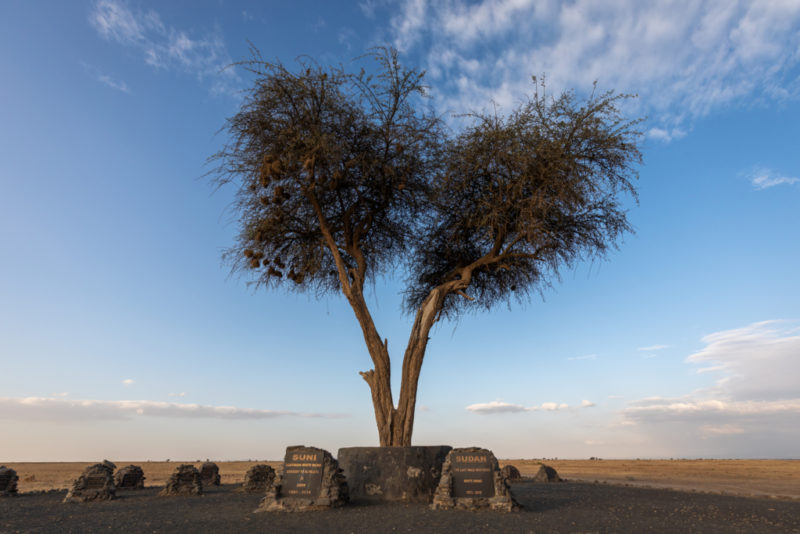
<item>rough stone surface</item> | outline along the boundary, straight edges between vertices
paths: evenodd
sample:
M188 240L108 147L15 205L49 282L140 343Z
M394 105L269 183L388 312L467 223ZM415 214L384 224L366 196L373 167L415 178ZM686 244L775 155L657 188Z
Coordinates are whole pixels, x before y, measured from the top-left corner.
M264 493L272 484L276 475L275 471L271 466L264 464L259 464L251 467L245 475L245 479L240 491L247 493Z
M544 464L541 464L537 473L533 476L532 481L537 482L561 482L562 480L557 473L555 469L551 467Z
M216 463L207 461L202 464L200 471L201 478L204 486L211 486L209 485L220 486L220 481L219 468Z
M141 466L129 465L120 469L114 474L114 479L117 489L143 489L145 477Z
M509 464L503 467L501 471L505 478L509 481L515 481L523 479L520 472L515 466Z
M286 454L283 467L276 475L272 484L268 486L265 497L261 502L257 512L285 511L289 512L319 510L343 506L349 501L348 485L338 463L329 452L319 448L300 446L291 446L286 448ZM298 492L287 483L290 479L296 483L299 477L306 476L310 478L320 476L319 490L314 490L310 495L292 496L289 491ZM308 486L315 487L316 483Z
M13 496L17 495L17 483L19 478L15 470L0 465L0 497L7 496Z
M190 464L182 464L176 468L176 471L171 475L164 488L159 495L166 496L187 496L202 495L203 491L203 486L200 474L196 467Z
M439 482L443 461L452 448L448 446L410 446L408 447L359 447L341 448L338 452L338 460L346 478L350 491L350 495L353 500L418 502L430 503L434 492Z
M105 459L102 463L95 464L86 468L83 472L74 482L70 488L63 502L86 502L104 500L110 500L115 498L116 487L114 482L113 473L115 465Z
M443 464L441 477L433 498L431 509L438 510L458 509L467 510L479 510L488 509L507 512L520 510L520 505L516 502L500 469L497 461L493 453L486 449L473 447L454 449L449 452ZM453 467L457 455L470 456L487 456L491 472L490 476L493 484L494 495L489 497L454 497L454 478Z

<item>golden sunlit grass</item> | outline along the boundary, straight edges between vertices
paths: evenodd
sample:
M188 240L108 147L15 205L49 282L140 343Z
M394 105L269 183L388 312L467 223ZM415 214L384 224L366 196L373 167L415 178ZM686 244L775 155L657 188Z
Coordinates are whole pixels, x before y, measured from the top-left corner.
M670 488L679 490L721 493L736 495L800 499L800 460L703 460L543 460L545 464L553 466L561 477L572 481L595 482L658 488ZM518 468L523 476L533 476L538 469L539 460L501 460L500 465L512 464Z
M800 460L543 460L546 464L555 468L561 477L572 481L593 482L705 492L723 493L732 495L800 499ZM53 489L66 489L89 463L73 462L43 462L39 463L5 463L17 472L20 479L18 489L22 492ZM141 466L144 472L146 485L162 486L180 463L190 463L199 468L203 462L162 462L114 461L119 468L132 463ZM277 469L283 462L267 462L239 461L235 462L218 462L222 484L239 484L250 467L259 463L267 463ZM516 466L523 476L533 476L538 469L540 460L500 460L501 467L508 464Z

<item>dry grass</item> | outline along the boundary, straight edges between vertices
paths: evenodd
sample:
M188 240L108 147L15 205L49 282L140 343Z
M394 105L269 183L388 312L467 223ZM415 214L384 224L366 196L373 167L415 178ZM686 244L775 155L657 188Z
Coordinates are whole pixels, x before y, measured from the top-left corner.
M543 460L546 464L554 467L562 478L578 481L609 483L683 490L790 499L800 499L800 460ZM89 463L10 463L5 465L16 470L20 478L18 489L23 492L52 489L66 489ZM114 461L119 468L132 463L143 467L147 485L162 486L180 463L191 463L199 468L202 462L156 462ZM276 469L283 462L218 462L222 484L241 483L247 470L256 463L267 463ZM514 464L524 476L531 476L537 471L540 460L501 460L499 465Z
M597 481L603 483L717 493L746 496L800 499L800 460L541 460L501 460L500 465L512 464L517 467L523 476L535 474L541 462L554 467L562 478L577 481L592 482Z

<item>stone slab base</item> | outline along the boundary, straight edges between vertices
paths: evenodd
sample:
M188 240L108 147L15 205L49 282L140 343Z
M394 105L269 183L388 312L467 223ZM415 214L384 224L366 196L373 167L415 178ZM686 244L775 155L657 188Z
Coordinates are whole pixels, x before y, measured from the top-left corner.
M338 460L348 482L351 499L357 500L419 502L429 503L438 484L444 459L452 447L442 445L436 446L383 447L352 447L338 449Z

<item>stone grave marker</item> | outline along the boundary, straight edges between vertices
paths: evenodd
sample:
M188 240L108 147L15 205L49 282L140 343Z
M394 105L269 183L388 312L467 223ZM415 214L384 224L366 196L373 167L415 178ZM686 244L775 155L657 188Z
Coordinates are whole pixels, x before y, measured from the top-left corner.
M247 493L264 493L273 482L276 476L275 471L271 466L264 464L258 464L251 467L247 472L242 486L239 491Z
M164 489L158 494L162 496L187 496L202 495L203 491L202 479L197 468L190 464L181 464L170 477L166 484Z
M204 486L211 486L209 485L220 486L220 481L219 468L216 463L207 461L202 464L200 471L200 475Z
M13 496L17 495L17 483L19 479L15 470L4 466L0 466L0 497L7 496Z
M94 464L86 468L80 476L74 481L67 494L63 502L86 502L102 500L110 500L115 498L116 487L114 482L113 471L116 465L104 459L103 463Z
M266 491L266 496L262 501L257 511L307 511L341 506L349 501L348 487L338 463L329 452L319 448L300 446L289 446L286 450L283 468Z
M488 509L503 511L516 511L521 507L514 499L493 453L485 448L456 448L449 452L442 467L442 474L431 505L432 509L458 509L473 510Z
M118 470L115 474L114 479L117 489L143 489L145 477L141 466L129 465Z

